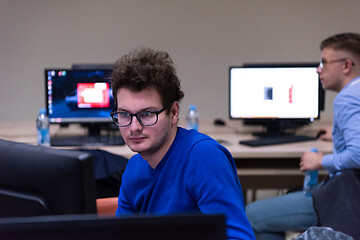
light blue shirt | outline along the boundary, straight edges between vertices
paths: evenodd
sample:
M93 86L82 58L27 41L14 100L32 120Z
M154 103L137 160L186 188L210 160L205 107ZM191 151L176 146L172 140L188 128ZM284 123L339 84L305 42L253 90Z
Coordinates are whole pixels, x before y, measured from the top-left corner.
M346 169L360 169L360 75L346 85L337 95L334 100L333 107L334 114L333 115L333 127L332 131L333 145L333 153L324 156L322 160L323 167L332 175Z

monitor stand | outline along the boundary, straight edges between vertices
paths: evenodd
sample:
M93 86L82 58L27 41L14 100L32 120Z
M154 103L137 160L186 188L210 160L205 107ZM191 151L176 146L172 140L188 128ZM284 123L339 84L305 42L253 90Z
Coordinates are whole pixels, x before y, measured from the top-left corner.
M289 126L289 121L283 120L270 120L265 123L266 130L261 132L254 132L253 135L261 138L268 137L284 136L293 135L292 133L286 132L285 133L285 129Z
M296 135L293 133L284 130L289 129L304 126L299 123L293 124L292 120L280 119L271 120L267 121L261 124L266 126L266 131L262 132L254 132L252 135L260 137L256 139L242 140L238 143L254 147L259 146L271 145L278 144L290 143L314 140L317 138L308 136L300 135Z
M112 122L108 123L109 122L101 122L97 123L82 123L81 126L82 127L87 129L87 132L89 136L99 136L103 135L101 133L103 130L107 132L109 132L118 131L118 127Z
M82 123L81 126L87 129L87 134L78 136L79 135L69 136L57 136L51 138L51 146L96 146L119 145L124 145L125 143L119 132L118 128L115 124L111 122L102 123ZM102 133L104 130L105 134Z

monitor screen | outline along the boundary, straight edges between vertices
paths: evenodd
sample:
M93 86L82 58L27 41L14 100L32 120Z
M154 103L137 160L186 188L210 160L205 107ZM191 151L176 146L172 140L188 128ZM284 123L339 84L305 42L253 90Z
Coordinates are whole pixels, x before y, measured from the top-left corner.
M316 66L305 66L300 65L294 66L269 66L259 66L250 67L230 67L230 83L229 81L230 91L229 113L231 119L305 119L312 121L319 118L320 100L320 83L316 70Z
M1 171L0 178L0 217L22 217L46 215L58 215L73 214L96 213L94 166L92 155L86 153L74 151L56 149L3 140L0 139L0 167Z
M88 123L105 122L112 123L110 113L114 107L114 101L111 88L110 77L112 70L108 68L106 69L45 69L45 81L46 105L50 123Z

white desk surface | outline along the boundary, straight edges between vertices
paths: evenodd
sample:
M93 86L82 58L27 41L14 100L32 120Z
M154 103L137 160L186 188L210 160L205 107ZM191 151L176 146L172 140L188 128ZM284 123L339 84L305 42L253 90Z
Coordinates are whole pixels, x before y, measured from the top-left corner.
M252 132L261 130L261 127L257 126L243 126L241 121L227 121L226 126L215 126L212 120L202 119L201 118L199 131L204 133L212 137L216 140L221 140L226 141L223 145L231 152L234 158L242 159L247 158L261 158L265 159L269 158L292 158L301 157L305 151L311 148L316 148L325 153L329 153L332 152L332 143L319 140L266 146L256 147L251 147L239 144L239 140L247 140L253 138ZM34 144L36 143L36 133L35 122L4 122L0 124L0 138L9 140ZM128 158L135 154L125 145L123 146L100 146L88 147L91 149L100 149L108 151L112 153L121 155ZM85 130L78 127L78 125L72 125L67 128L60 128L56 125L50 128L51 135L85 134ZM327 121L316 121L296 131L297 133L315 136L317 130L320 126L332 124ZM181 127L184 124L180 123Z

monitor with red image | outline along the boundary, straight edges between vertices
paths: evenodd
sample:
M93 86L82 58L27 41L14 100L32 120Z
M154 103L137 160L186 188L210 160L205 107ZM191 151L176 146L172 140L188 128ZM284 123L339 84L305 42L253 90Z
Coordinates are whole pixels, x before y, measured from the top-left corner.
M114 108L114 101L110 81L111 69L45 69L45 86L47 111L50 123L64 124L65 123L89 123L104 122L111 123L112 121L110 115L111 110Z

